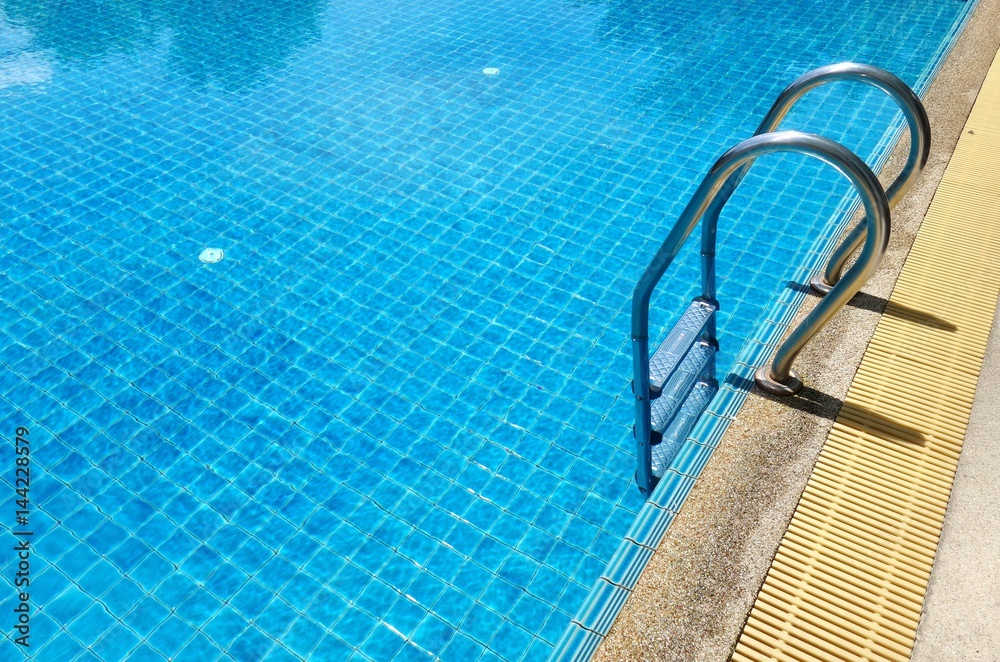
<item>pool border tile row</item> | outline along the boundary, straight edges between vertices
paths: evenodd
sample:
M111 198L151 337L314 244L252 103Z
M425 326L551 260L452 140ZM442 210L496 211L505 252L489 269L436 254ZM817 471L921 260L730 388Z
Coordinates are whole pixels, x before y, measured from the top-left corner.
M637 515L635 520L604 570L549 655L549 662L584 662L591 659L622 609L646 566L724 434L746 400L752 388L754 370L770 358L793 320L807 294L806 288L788 288L782 292L766 319L747 340L730 369L730 375L737 377L737 383L724 382L713 400L673 459L669 468ZM806 255L806 260L793 275L791 282L805 284L824 265L836 246L835 239L840 237L860 207L860 201L849 194L844 196L831 218L836 219L815 241ZM979 4L977 0L969 4L963 17L957 22L937 51L927 72L917 80L914 89L920 97L924 95ZM875 172L881 172L906 129L901 113L885 132L876 149Z

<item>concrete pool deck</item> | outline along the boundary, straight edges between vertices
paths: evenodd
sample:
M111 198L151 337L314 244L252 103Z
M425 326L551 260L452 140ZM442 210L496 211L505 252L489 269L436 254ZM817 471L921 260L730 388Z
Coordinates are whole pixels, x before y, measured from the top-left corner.
M1000 585L1000 551L995 534L1000 531L1000 438L1000 312L995 320L951 497L943 531L924 603L922 616L911 658L915 662L985 662L996 660L1000 646Z
M663 541L595 659L726 660L734 646L787 525L880 316L920 224L941 179L982 82L1000 44L1000 1L982 0L924 99L932 121L934 140L931 159L917 187L894 212L893 239L881 272L800 358L801 371L809 388L792 401L777 401L758 395L748 400ZM925 632L932 632L936 577L932 579L927 630L921 630L917 654L924 645ZM893 174L900 167L907 145L902 143L884 172ZM950 518L945 531L945 545L949 544ZM935 652L923 659L945 659ZM808 301L799 315L804 315L812 304Z

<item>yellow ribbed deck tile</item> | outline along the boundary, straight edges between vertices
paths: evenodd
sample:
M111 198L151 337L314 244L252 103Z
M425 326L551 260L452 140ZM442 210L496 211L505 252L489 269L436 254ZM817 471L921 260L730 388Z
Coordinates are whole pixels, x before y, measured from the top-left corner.
M779 610L783 600L789 600L795 609L800 612L811 615L816 621L820 621L826 613L833 613L837 619L851 627L865 627L866 623L853 612L855 605L834 599L819 598L809 595L796 595L790 598L783 594L776 596L772 599L767 593L762 592L761 597L763 602L776 605ZM908 627L882 618L879 622L879 628L887 633L887 638L897 644L905 645L905 634Z
M956 375L953 366L964 368L967 375L975 375L978 371L974 369L975 364L982 362L983 352L978 352L972 356L957 355L948 357L937 355L926 355L909 352L902 346L908 338L908 334L892 334L890 338L880 338L879 344L869 348L870 352L871 368L865 374L856 376L857 380L865 381L877 378L883 373L896 373L896 377L904 382L919 383L924 389L934 389L940 382L926 379L928 374L933 374L935 380L948 380L967 385L967 380L960 375ZM940 372L946 357L949 369L947 373Z
M879 489L880 486L868 485L852 485L847 487L825 472L816 476L816 489L819 490L839 488L844 493L858 499L871 498L881 499L887 508L911 508L914 500L919 500L925 509L933 514L926 517L933 519L934 515L943 514L946 507L942 504L936 504L925 499L921 499L913 492L887 494Z
M873 338L804 491L732 657L737 661L908 660L914 639L1000 291L1000 89L1000 53L992 65ZM976 305L965 303L970 281L976 285Z
M844 525L836 526L843 523L834 520L825 526L812 525L799 527L794 530L794 534L801 542L808 541L819 541L831 535L836 535L845 539L845 544L860 554L871 552L881 553L882 548L890 547L910 566L914 568L920 568L928 563L928 555L925 549L924 558L915 558L923 548L918 542L906 544L897 537L892 541L885 539L885 532L869 526L859 527L869 537L860 537L857 532ZM794 535L790 529L789 535Z
M905 402L887 402L881 398L869 395L865 392L855 393L855 403L867 408L871 405L879 406L884 411L895 417L909 417L911 423L921 419L931 421L945 429L952 429L960 433L963 425L960 417L949 412L922 410L915 403Z
M922 495L926 498L934 498L946 503L948 495L948 487L944 480L940 483L926 481L916 487L910 487L914 474L909 476L901 472L882 471L877 463L873 463L864 458L849 452L845 452L837 456L833 456L826 460L828 464L817 467L816 471L842 482L844 478L852 476L863 478L867 481L884 487L907 491ZM940 467L930 467L935 471ZM914 473L919 476L919 471Z
M814 503L810 504L806 503L802 510L811 515L821 529L823 522L839 522L844 525L840 527L826 527L824 537L834 537L848 539L838 535L833 535L837 528L843 531L853 528L868 535L873 542L881 538L890 538L895 543L906 541L916 547L929 542L937 543L937 537L924 531L920 531L911 526L903 533L891 530L886 524L884 520L874 521L866 521L862 518L857 517L857 513L848 508L837 508L827 509ZM844 543L844 549L838 551L855 559L873 555L871 550L866 551ZM800 527L789 527L788 532L788 539L797 539L791 532L798 532ZM824 514L830 515L833 520L822 520ZM878 557L878 553L873 554Z
M897 613L898 606L880 596L870 596L865 592L859 592L850 585L825 583L821 586L813 585L822 590L819 596L808 593L796 594L799 587L788 583L779 575L768 586L761 589L762 594L773 591L777 595L795 595L794 600L801 600L816 604L831 604L840 609L849 610L861 608L874 614L889 627L896 627L900 633L904 633L917 626L918 620L911 617L908 610L899 610L905 613Z
M873 649L890 660L894 654L905 660L908 653L905 646L892 641L880 631L881 637L870 637L870 628L839 618L831 613L824 617L815 615L798 608L796 604L792 609L797 620L797 624L812 645L828 651L835 646L848 648L858 654L862 654ZM785 625L784 617L786 612L780 605L770 604L766 595L760 601L761 611L770 617L772 625L778 626ZM842 630L849 634L844 637L834 638L829 629L823 626L824 621L829 621L843 625Z
M830 484L816 487L809 493L814 499L814 505L821 513L824 509L823 499L827 497L841 504L848 510L857 510L866 517L860 519L861 525L868 529L875 529L880 528L890 536L896 535L896 529L890 526L884 527L877 526L883 522L891 522L900 512L904 513L911 511L915 500L919 503L920 499L911 499L910 502L887 503L879 508L878 512L882 517L875 519L867 517L868 512L865 507L872 501L872 496L880 496L875 491L853 493L845 491L836 490L836 480L830 480L830 476L823 476ZM913 515L912 520L918 531L926 531L931 537L935 536L933 517Z
M899 614L912 614L912 607L915 602L919 605L923 597L923 591L904 591L898 587L889 584L879 585L873 584L870 577L859 578L853 573L832 564L820 574L813 573L814 560L801 558L792 553L783 558L775 560L773 568L775 576L784 580L784 585L794 587L795 591L799 591L807 580L810 591L819 592L830 586L838 586L844 589L851 588L859 592L864 592L865 597L856 599L856 604L865 605L882 600L882 609L890 609ZM777 589L780 585L776 582L769 585Z
M869 431L860 429L838 431L830 436L830 452L824 455L817 464L817 471L841 472L848 468L853 472L869 474L874 481L881 477L888 483L898 482L897 489L909 489L920 490L924 484L930 493L937 493L941 499L947 499L950 488L950 480L946 474L951 471L955 457L949 464L946 454L926 443L924 449L910 449L885 446L879 447L875 441L870 448L857 448ZM938 458L927 455L926 450L937 451ZM940 474L931 477L923 478L929 473ZM908 487L914 480L918 481L916 486Z
M972 366L983 361L981 356L975 361L970 358L966 361L957 357L949 357L949 365L950 369L948 374L936 374L934 382L928 384L927 380L919 378L915 371L925 374L941 366L941 357L907 356L902 353L890 354L881 354L875 353L869 356L873 369L872 374L858 375L854 383L863 384L870 381L879 385L883 384L876 373L892 371L897 373L897 378L905 383L919 384L924 390L943 383L954 384L967 387L968 375L974 376L979 372ZM967 389L970 394L976 389Z

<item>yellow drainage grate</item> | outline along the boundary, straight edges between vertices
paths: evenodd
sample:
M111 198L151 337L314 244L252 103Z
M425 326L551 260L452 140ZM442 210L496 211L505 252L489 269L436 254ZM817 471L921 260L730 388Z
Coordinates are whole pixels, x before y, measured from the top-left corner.
M786 533L734 653L733 660L908 660L912 646L1000 289L1000 53L994 61L897 284Z

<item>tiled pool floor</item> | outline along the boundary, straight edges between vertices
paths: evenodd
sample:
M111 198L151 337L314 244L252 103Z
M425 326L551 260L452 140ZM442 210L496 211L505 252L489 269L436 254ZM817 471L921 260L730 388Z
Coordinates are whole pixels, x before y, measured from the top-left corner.
M948 35L969 7L961 2L845 2L833 8L799 0L761 7L725 2L680 7L648 2L389 3L249 0L232 5L134 0L105 4L6 1L0 7L0 418L6 439L23 425L32 439L32 649L38 660L539 659L547 656L643 503L633 483L627 302L636 278L709 164L732 143L750 134L778 90L810 67L848 58L884 66L911 83L924 82ZM773 159L751 174L723 221L720 238L722 374L780 292L802 253L812 249L847 187L805 161ZM893 115L878 96L852 88L828 90L787 120L873 154ZM689 295L697 263L691 250L654 303L654 323L662 331ZM0 598L0 613L11 615L17 597L12 586ZM221 263L198 261L206 246L225 250ZM13 499L13 451L0 469ZM3 580L13 583L17 560L4 555ZM23 654L9 637L0 643L4 658Z

